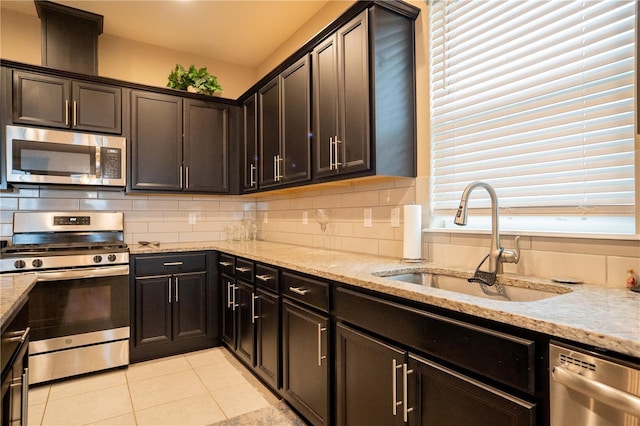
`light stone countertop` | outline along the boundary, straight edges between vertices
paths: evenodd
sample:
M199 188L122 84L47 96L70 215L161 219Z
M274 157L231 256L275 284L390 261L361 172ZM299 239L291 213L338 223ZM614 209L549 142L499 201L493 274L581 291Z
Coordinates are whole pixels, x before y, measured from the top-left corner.
M5 324L11 317L23 304L27 300L28 294L31 289L35 284L36 280L35 274L24 273L26 274L13 274L0 276L0 327L4 328Z
M404 263L397 259L268 242L239 242L226 242L165 244L158 247L129 246L132 254L201 250L217 250L234 255L372 290L535 331L587 344L640 358L640 294L623 288L614 289L593 283L575 284L560 284L544 279L506 274L498 281L503 284L545 289L560 293L570 292L538 301L528 302L499 301L410 284L372 275L384 271L410 271L416 268L467 277L473 274L472 270L433 265Z

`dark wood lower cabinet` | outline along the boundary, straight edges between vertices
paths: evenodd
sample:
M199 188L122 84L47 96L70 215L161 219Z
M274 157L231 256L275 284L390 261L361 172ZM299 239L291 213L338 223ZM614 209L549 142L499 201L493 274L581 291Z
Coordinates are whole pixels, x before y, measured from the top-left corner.
M279 335L280 331L279 308L279 296L257 288L256 293L256 349L255 370L262 379L274 389L279 389L280 365L280 343Z
M214 346L218 341L218 314L216 300L218 296L215 280L208 271L208 265L215 263L215 253L196 253L192 254L138 255L133 257L131 268L133 275L131 282L132 334L130 349L130 361L134 362L196 350Z
M428 426L462 426L475 425L498 426L535 425L535 405L429 360L425 359L341 324L336 325L336 376L337 424L354 426L375 424L396 425L404 424Z
M401 379L402 375L402 366L405 362L405 352L349 328L341 324L336 324L336 397L337 403L336 412L338 425L403 425L402 405L395 404L402 399Z
M512 426L535 425L535 405L522 400L428 360L410 354L408 365L409 403L411 424L421 425L456 426L467 426L471 424L479 426Z
M236 303L235 301L237 296L235 283L235 279L224 275L221 276L222 288L222 340L232 351L236 351L236 322L235 317Z
M283 382L282 393L285 399L303 415L307 421L314 425L322 425L329 424L329 363L329 318L302 307L287 300L282 300L282 322Z
M236 321L237 337L236 352L249 366L255 366L255 305L253 285L237 280L236 285L237 289L236 314Z

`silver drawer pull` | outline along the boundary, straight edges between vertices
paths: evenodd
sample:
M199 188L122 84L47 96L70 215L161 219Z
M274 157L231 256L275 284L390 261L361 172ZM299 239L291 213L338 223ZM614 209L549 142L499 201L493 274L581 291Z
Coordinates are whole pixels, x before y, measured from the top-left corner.
M178 266L183 265L183 262L179 261L175 261L177 262L164 262L163 265L166 266Z
M247 267L235 267L236 271L243 273L250 271L251 269Z
M268 275L264 274L265 275L256 275L256 278L262 281L266 282L274 278Z
M232 263L230 262L221 261L218 263L222 266L227 267L232 265Z
M317 325L318 337L318 366L321 367L322 365L322 360L326 359L326 356L322 355L322 333L327 331L326 327L322 327L322 323L318 323Z
M305 296L309 291L309 290L303 288L297 287L289 287L289 290L297 294Z
M10 342L21 342L19 343L25 342L28 336L30 331L30 327L27 327L26 329L18 331L12 332L11 335L14 336L7 339Z

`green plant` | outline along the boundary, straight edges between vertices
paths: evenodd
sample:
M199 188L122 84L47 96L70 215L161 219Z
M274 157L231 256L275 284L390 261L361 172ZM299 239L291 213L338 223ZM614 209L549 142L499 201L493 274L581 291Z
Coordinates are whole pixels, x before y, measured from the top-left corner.
M192 64L187 71L181 64L176 64L175 69L169 74L168 79L167 87L183 90L189 90L190 86L198 93L209 95L222 91L222 87L218 84L216 76L209 74L206 67L198 69Z

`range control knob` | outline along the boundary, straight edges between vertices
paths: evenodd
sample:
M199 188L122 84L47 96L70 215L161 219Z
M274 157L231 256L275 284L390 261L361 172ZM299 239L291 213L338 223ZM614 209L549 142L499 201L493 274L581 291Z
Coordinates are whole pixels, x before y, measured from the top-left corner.
M14 266L16 269L20 269L25 268L26 264L24 260L17 260L14 262Z
M101 263L102 261L102 256L98 255L95 255L93 258L94 263Z
M34 259L32 262L32 266L35 267L40 267L44 264L43 263L41 259Z
M109 254L108 257L108 261L111 262L115 262L116 260L116 255L114 254Z

